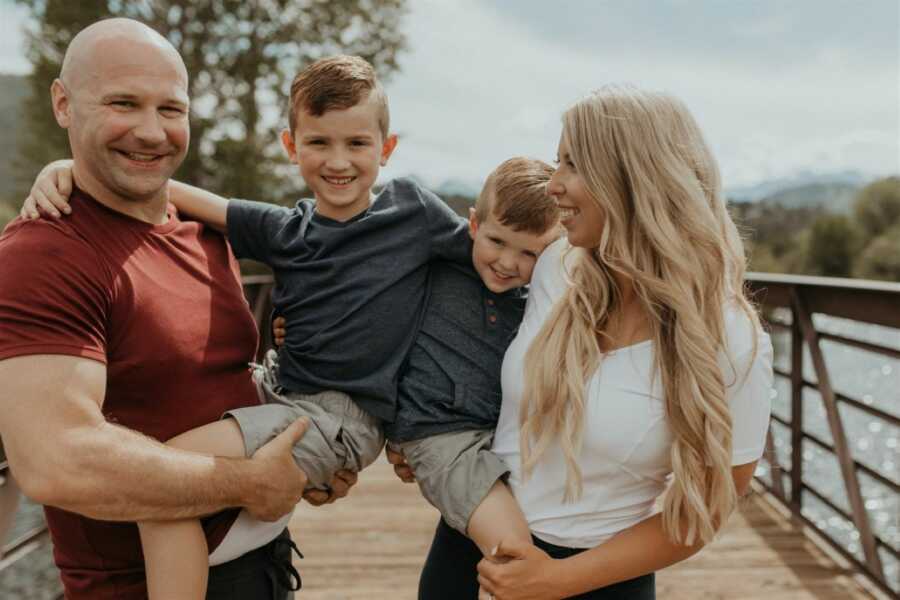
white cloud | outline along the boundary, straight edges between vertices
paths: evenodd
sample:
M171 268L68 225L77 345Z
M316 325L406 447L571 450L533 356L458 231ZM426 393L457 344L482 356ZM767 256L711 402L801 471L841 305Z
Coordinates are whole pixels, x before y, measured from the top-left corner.
M826 31L799 50L783 14L760 14L757 21L739 23L746 39L699 56L684 56L678 39L672 39L670 53L662 42L647 50L616 44L598 33L595 52L581 37L578 44L567 43L566 33L535 35L531 28L475 2L414 4L407 26L412 52L388 88L395 120L407 136L387 176L415 173L434 185L447 178L480 179L498 162L516 153L548 158L554 156L562 110L581 95L607 82L625 81L674 93L689 103L719 157L726 185L744 185L798 171L856 170L873 175L900 171L898 60L886 65L883 55L865 61L866 53L832 41ZM769 61L730 60L739 50L746 53L748 45L770 56ZM584 17L584 28L595 26L604 17L599 9Z
M479 183L496 164L513 155L523 154L548 160L554 158L563 109L586 92L608 82L626 82L671 92L685 100L698 119L720 161L726 186L745 185L799 171L857 170L868 175L900 172L900 57L897 52L897 5L893 2L870 0L862 12L847 5L797 1L788 4L762 1L753 3L679 2L622 4L571 1L554 7L537 0L521 0L514 5L487 0L413 0L404 26L411 48L400 60L402 70L387 83L393 126L402 140L383 178L415 173L434 186L450 178ZM26 68L19 26L27 12L7 1L0 27L0 71Z
M22 26L27 18L28 12L26 8L17 4L13 4L12 0L0 0L0 7L2 7L2 18L0 18L0 73L15 74L25 74L31 71L30 64L25 57L24 51L25 38L22 30Z

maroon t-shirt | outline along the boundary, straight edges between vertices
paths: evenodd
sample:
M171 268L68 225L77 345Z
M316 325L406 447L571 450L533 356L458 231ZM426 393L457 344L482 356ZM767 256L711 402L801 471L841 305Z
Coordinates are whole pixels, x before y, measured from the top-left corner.
M258 403L249 374L248 363L254 357L258 341L257 329L242 292L238 267L222 235L198 223L180 221L172 205L168 208L169 222L156 227L111 210L76 189L71 199L72 215L60 220L12 221L0 235L0 359L33 354L59 354L85 357L107 364L107 388L102 410L107 419L162 441L219 418L227 410ZM133 523L99 521L47 506L47 521L68 599L142 598L146 596L142 554L137 528ZM234 510L204 520L210 549L220 542L234 518Z

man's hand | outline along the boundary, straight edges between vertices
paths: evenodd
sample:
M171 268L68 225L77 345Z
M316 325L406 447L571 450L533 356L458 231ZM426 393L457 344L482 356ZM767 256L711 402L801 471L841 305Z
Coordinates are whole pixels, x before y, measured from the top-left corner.
M394 471L397 477L401 479L405 483L412 483L416 481L415 477L411 468L407 462L402 451L396 451L391 449L389 445L385 447L386 457L389 463L393 465Z
M63 214L71 214L71 209L67 201L73 191L72 160L67 159L53 162L44 167L38 175L20 211L20 216L25 219L37 219L43 214L58 218Z
M284 345L286 333L286 319L281 316L274 318L272 323L273 337L273 342L276 347L280 347ZM355 484L355 477L354 482Z
M312 489L303 494L303 498L309 503L314 506L319 506L332 503L336 500L347 496L351 487L357 483L358 477L357 473L345 470L341 470L336 473L329 484L330 492Z
M263 521L274 521L293 510L296 505L301 499L307 483L307 476L295 463L292 452L294 446L302 437L310 424L305 417L297 420L277 436L256 451L251 460L256 466L253 497L243 505L253 517Z

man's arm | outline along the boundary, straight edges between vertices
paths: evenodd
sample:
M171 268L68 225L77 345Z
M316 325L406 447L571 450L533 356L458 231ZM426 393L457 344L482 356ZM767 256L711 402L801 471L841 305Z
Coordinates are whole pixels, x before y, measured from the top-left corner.
M258 451L252 459L220 458L176 450L132 430L107 422L100 410L105 393L106 369L102 363L90 359L57 355L33 355L0 360L0 431L11 468L24 493L40 503L52 505L96 519L111 520L157 520L195 517L233 506L244 506L257 518L273 520L290 511L299 500L307 479L291 458L291 449L306 427L301 420Z

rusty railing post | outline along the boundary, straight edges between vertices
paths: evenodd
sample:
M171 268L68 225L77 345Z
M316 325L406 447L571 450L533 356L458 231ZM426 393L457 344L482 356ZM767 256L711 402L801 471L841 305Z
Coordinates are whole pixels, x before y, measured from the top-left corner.
M861 493L860 485L845 434L841 418L825 361L819 343L819 337L805 303L798 289L794 288L792 295L792 303L795 316L810 353L818 382L818 386L832 435L834 448L840 467L848 499L850 503L854 523L859 533L867 565L871 572L883 582L885 577L875 540Z
M791 369L790 373L791 385L791 489L790 505L793 511L799 514L802 508L803 476L803 360L803 338L800 328L797 308L792 305L791 310L792 315L791 324ZM796 296L796 288L792 288L792 294Z

